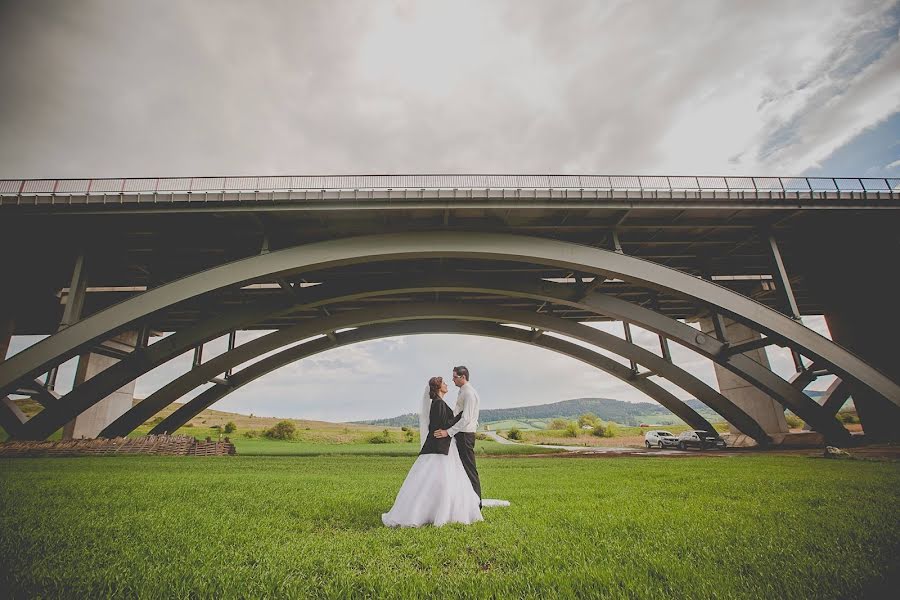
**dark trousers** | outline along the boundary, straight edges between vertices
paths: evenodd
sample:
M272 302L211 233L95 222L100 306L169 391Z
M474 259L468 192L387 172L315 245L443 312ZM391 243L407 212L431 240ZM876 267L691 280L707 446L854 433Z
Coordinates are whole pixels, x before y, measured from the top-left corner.
M475 433L465 432L460 432L455 435L458 451L464 468L473 488L481 499L481 487L475 459Z

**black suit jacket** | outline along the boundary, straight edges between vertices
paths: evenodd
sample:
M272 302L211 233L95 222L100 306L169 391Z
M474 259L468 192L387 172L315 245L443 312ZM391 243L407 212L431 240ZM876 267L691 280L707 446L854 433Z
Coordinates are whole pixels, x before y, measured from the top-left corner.
M441 429L447 429L456 423L461 418L461 414L454 417L452 409L440 398L436 400L432 400L429 417L429 430L425 442L419 454L448 454L452 438L448 437L438 439L434 437L434 431Z

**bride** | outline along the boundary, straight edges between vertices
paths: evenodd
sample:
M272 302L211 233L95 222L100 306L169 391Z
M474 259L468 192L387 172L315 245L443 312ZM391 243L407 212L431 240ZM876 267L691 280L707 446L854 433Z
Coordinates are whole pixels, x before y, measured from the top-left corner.
M398 493L394 505L388 513L381 514L383 523L388 527L407 526L417 527L427 524L439 526L449 523L461 523L468 524L483 520L479 505L479 498L472 486L462 464L454 437L434 438L434 431L452 426L458 419L443 399L448 388L441 377L432 377L423 395L422 404L419 416L422 445L419 456L413 465Z

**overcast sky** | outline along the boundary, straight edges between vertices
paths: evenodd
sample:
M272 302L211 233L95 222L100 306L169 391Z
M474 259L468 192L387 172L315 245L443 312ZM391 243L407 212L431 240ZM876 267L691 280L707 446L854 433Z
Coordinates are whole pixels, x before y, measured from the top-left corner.
M601 2L554 1L348 2L5 1L0 1L0 178L408 172L504 172L900 176L900 5L896 2L861 1ZM389 416L413 410L426 378L462 362L470 366L485 407L505 407L593 395L645 401L646 397L570 359L512 343L457 336L417 336L371 342L333 351L285 368L229 396L217 408L262 414L341 420ZM184 358L139 379L137 396L147 395L190 362ZM687 352L676 352L675 359L713 383L712 366ZM775 368L787 375L790 360L773 352ZM10 352L19 351L35 339L15 338ZM655 339L648 334L639 340L655 349ZM69 368L61 374L62 389L71 378ZM808 322L823 331L821 318Z

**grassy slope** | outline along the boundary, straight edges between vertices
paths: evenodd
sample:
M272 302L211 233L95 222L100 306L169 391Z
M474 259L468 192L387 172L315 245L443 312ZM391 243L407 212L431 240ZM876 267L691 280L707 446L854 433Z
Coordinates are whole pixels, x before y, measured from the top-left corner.
M364 595L394 597L550 597L578 595L597 597L831 598L872 596L888 579L896 585L900 540L900 469L896 463L764 456L669 459L483 459L479 464L487 496L512 500L510 508L485 510L486 521L475 526L390 530L381 526L379 516L392 502L413 458L347 457L233 457L227 458L137 457L0 460L0 587L14 596L32 595L80 597L343 597Z

